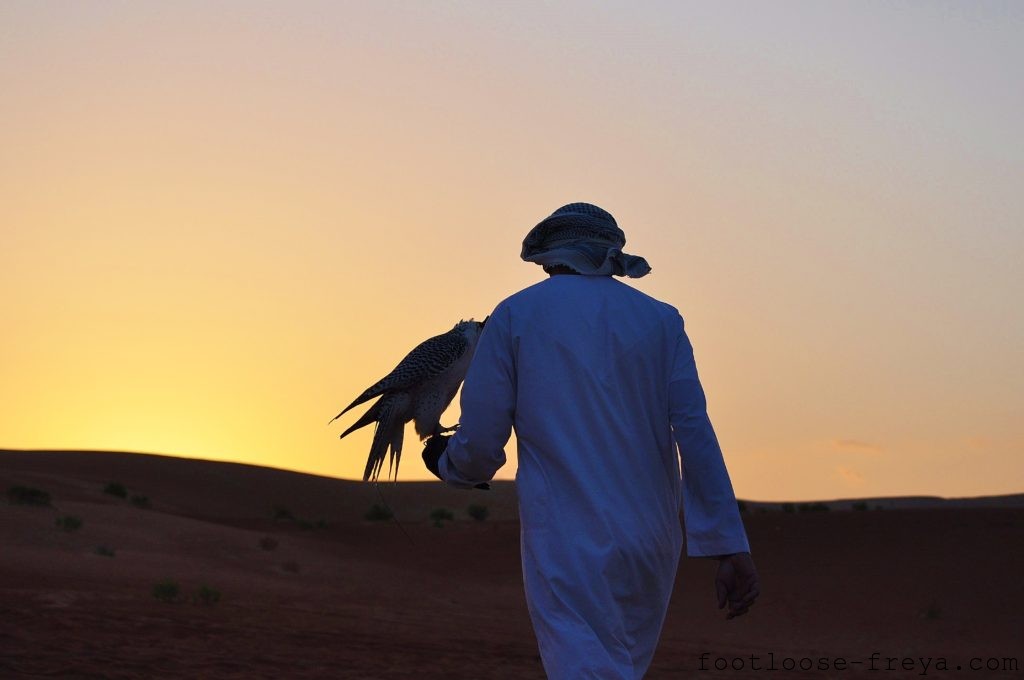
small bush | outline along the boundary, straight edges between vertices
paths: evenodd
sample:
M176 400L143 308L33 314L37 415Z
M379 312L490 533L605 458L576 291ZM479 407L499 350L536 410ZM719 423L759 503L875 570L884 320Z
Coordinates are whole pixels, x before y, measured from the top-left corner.
M269 536L265 536L259 539L259 545L263 550L268 551L272 551L276 549L279 544L278 540L273 537Z
M313 528L318 529L327 529L328 525L327 521L321 518L316 520L313 524Z
M10 504L25 505L46 506L50 506L50 494L39 489L35 488L18 485L9 487L7 494Z
M115 553L114 549L104 545L100 545L95 548L95 554L106 557L114 557Z
M114 496L122 499L126 498L128 494L127 489L124 484L117 482L109 482L105 487L103 491L106 494Z
M781 508L783 512L790 513L794 513L796 509L794 504L788 502L782 504Z
M168 579L155 584L152 589L152 595L157 599L164 602L172 602L176 601L179 595L180 591L179 585L173 580Z
M817 502L813 503L802 503L797 506L797 510L802 513L809 512L825 512L829 511L829 506L821 502Z
M294 561L286 561L281 564L282 569L287 572L292 573L299 573L300 567L298 563Z
M71 532L77 531L82 527L83 523L79 517L71 515L64 515L57 518L55 524L58 528L64 531Z
M220 601L221 597L220 591L202 584L193 596L193 602L199 604L208 606L213 605Z
M392 519L394 515L390 508L384 505L374 503L364 515L364 518L370 521L383 521Z
M272 515L273 519L280 521L289 521L294 519L293 515L287 507L278 505L273 508Z
M133 495L130 499L131 504L139 508L149 508L151 504L149 499L147 496L139 495Z
M432 520L433 526L439 528L443 526L443 521L447 520L449 521L454 520L454 514L449 510L445 508L438 508L431 511L430 518Z
M869 508L868 503L863 501L855 502L851 506L854 511L867 511Z
M932 620L938 620L941 616L941 609L936 601L931 601L923 611L922 616L927 619Z
M467 513L471 518L477 521L483 521L487 519L489 512L487 506L476 504L468 506Z

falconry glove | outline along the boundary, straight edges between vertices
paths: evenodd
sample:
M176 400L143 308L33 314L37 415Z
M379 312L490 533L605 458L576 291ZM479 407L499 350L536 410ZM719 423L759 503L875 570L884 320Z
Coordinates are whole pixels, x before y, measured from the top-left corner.
M428 470L438 478L444 481L439 472L439 460L441 456L446 450L448 441L451 437L448 435L439 435L432 436L426 440L422 455L423 460ZM475 489L488 490L491 488L487 482L475 485Z
M438 466L440 457L446 449L450 436L444 435L435 435L430 437L426 440L422 455L424 463L430 472L435 475L438 479L443 479L440 475Z

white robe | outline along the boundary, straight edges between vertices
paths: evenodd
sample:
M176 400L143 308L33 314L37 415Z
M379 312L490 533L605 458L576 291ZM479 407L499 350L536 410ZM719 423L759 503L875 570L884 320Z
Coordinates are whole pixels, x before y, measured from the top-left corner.
M518 444L517 491L520 503L522 566L527 601L546 673L554 680L641 678L653 658L672 590L683 540L678 511L684 510L687 555L702 557L750 550L723 457L708 415L690 344L678 311L608 276L557 275L501 301L487 321L462 389L460 425L439 462L440 475L450 485L466 488L490 479L507 460L503 449L514 426Z

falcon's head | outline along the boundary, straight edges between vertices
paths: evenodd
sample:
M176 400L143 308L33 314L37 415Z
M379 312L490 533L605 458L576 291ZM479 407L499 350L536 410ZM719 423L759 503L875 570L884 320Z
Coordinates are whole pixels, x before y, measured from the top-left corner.
M487 317L482 321L476 321L472 319L466 320L462 320L453 327L453 330L459 331L472 346L478 338L487 320Z

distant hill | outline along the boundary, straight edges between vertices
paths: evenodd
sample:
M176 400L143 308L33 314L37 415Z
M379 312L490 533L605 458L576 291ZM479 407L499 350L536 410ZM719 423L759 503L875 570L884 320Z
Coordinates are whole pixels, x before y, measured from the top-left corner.
M186 515L222 519L260 516L282 508L305 517L360 519L370 505L383 502L391 506L400 517L422 517L435 507L460 508L469 504L486 504L493 520L512 520L518 518L514 481L493 481L491 491L462 491L431 481L366 483L252 465L140 453L85 451L0 450L0 483L12 484L14 478L37 482L71 494L95 495L96 488L113 480L142 491L155 503L166 505L164 509ZM741 501L748 511L811 511L825 507L830 510L959 508L964 507L1024 507L1024 493L1007 495L953 498L934 496L900 496L791 501Z
M146 495L153 507L177 515L219 521L267 517L283 512L313 521L360 521L372 504L387 504L401 521L426 519L432 509L444 507L463 515L468 504L486 504L491 520L513 520L519 517L513 481L494 482L490 491L453 489L438 481L364 483L245 464L136 453L85 451L40 451L0 450L0 492L15 484L42 487L56 496L77 501L111 500L100 491L110 482L122 483L132 494Z
M905 496L850 498L818 501L742 501L750 511L768 510L773 511L811 511L820 510L826 507L830 510L924 509L945 508L1015 508L1024 507L1024 493L1004 495L948 498L937 496Z

